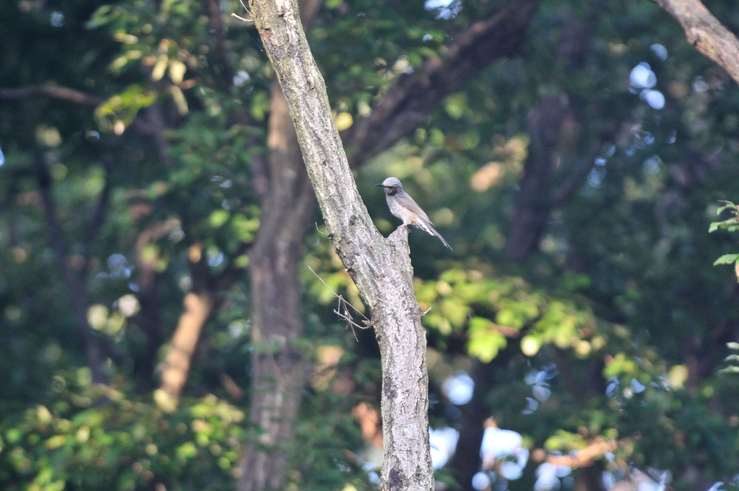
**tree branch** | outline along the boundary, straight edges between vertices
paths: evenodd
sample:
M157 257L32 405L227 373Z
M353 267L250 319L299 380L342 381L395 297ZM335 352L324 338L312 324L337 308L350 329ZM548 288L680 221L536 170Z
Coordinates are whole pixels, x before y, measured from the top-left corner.
M454 37L454 41L444 48L440 57L427 60L414 74L399 77L375 105L370 115L358 122L345 136L346 146L350 152L352 166L357 167L409 134L425 120L443 97L462 88L471 77L495 61L513 55L522 43L530 20L539 0L521 0L512 2L488 19L473 23L468 29Z
M78 90L52 84L46 84L42 85L14 88L0 88L0 99L10 100L23 99L34 97L45 97L62 100L83 105L96 106L104 101L104 99L95 95L83 92Z
M735 35L723 26L699 0L653 0L658 4L678 21L684 30L687 40L701 53L725 69L735 82L739 83L739 41Z
M222 13L219 0L205 0L208 10L209 29L213 37L214 47L214 57L216 64L220 69L222 83L227 88L233 84L234 71L227 57L225 43L225 33L222 16Z
M86 228L86 232L83 245L83 250L82 254L84 262L80 274L82 281L86 281L91 261L91 253L92 245L105 221L109 206L112 180L110 175L112 164L108 157L103 158L104 180L104 185L101 191L89 224Z
M382 475L382 490L432 490L433 484L428 433L428 377L425 359L426 339L414 293L406 227L400 227L386 241L374 226L356 186L339 136L334 124L323 78L310 51L299 17L297 0L252 0L251 6L255 16L255 25L281 85L295 129L307 170L334 244L345 266L357 285L364 301L371 309L381 354L383 375L382 401L383 435L385 454Z
M550 464L577 469L589 466L602 457L607 453L612 452L618 448L618 444L616 441L597 438L590 442L583 448L569 454L563 455L548 455L545 460Z

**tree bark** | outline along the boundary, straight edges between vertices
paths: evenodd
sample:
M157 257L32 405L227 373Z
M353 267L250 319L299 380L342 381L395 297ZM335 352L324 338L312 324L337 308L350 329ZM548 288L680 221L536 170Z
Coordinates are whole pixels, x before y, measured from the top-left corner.
M733 78L735 82L739 83L739 41L735 35L723 26L699 0L655 0L661 7L669 13L679 22L683 29L688 42L694 46L699 52L723 68Z
M403 226L385 240L375 228L357 189L339 136L333 122L324 82L311 53L299 19L297 2L293 0L254 0L251 5L257 30L283 90L309 176L333 242L345 266L357 285L363 299L370 308L381 352L383 374L382 405L385 454L382 476L382 489L433 489L428 435L428 380L425 358L426 341L412 284L412 269L407 241L407 231Z
M314 213L314 195L303 166L295 134L290 121L287 105L278 84L274 83L272 90L268 137L269 157L268 161L269 183L263 206L260 230L250 256L251 260L249 271L252 311L251 320L251 343L254 350L251 356L250 421L260 432L257 442L247 442L238 489L242 491L255 491L284 489L288 456L286 449L293 439L294 427L305 377L306 366L303 355L297 347L297 342L304 332L300 304L300 285L298 269L306 227Z
M259 162L265 189L259 195L262 202L261 224L250 258L249 276L251 296L251 343L254 348L251 355L250 423L260 432L257 442L246 442L238 486L239 491L262 491L270 489L284 489L289 459L288 446L292 441L307 369L305 357L296 347L304 329L300 305L301 291L298 268L302 255L302 245L308 225L314 215L315 198L307 176L285 100L278 83L274 82L272 87L267 139L268 155L267 163ZM320 0L306 0L301 3L303 10L303 25L307 29L320 8Z

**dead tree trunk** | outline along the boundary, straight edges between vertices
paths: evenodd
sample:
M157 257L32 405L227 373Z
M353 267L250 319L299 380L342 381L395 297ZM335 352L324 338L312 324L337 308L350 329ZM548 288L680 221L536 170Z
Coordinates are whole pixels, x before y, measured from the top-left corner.
M385 455L382 473L383 489L430 490L433 486L428 435L428 378L425 359L426 339L413 289L412 272L407 241L407 231L402 227L385 240L375 228L357 189L339 136L333 122L324 82L311 53L300 22L297 0L254 0L251 4L256 26L284 93L308 173L333 242L347 270L356 283L364 300L370 308L381 352L383 374L382 403Z

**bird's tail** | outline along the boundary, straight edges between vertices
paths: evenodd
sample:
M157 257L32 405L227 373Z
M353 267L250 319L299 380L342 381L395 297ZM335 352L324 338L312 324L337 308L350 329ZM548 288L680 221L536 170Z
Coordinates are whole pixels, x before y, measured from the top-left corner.
M450 250L454 250L451 246L437 230L433 226L430 222L426 222L422 220L419 220L418 226L431 235L437 237L441 241L444 246Z

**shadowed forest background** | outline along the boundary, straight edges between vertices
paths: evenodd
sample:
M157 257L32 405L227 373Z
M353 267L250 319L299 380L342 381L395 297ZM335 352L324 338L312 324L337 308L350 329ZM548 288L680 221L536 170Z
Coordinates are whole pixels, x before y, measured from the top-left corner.
M387 236L397 225L376 182L397 175L455 249L451 252L418 230L410 238L417 294L427 328L432 458L439 489L518 490L726 490L739 488L739 248L739 210L721 200L739 200L739 89L728 73L692 47L677 21L654 2L603 0L307 0L302 2L304 27L326 82L334 114L361 192L377 227ZM0 374L0 488L8 490L374 490L382 457L379 352L357 291L335 252L318 212L281 93L253 25L230 15L249 16L239 2L228 0L4 0L0 5ZM730 31L739 32L739 9L733 0L714 0L705 4Z

